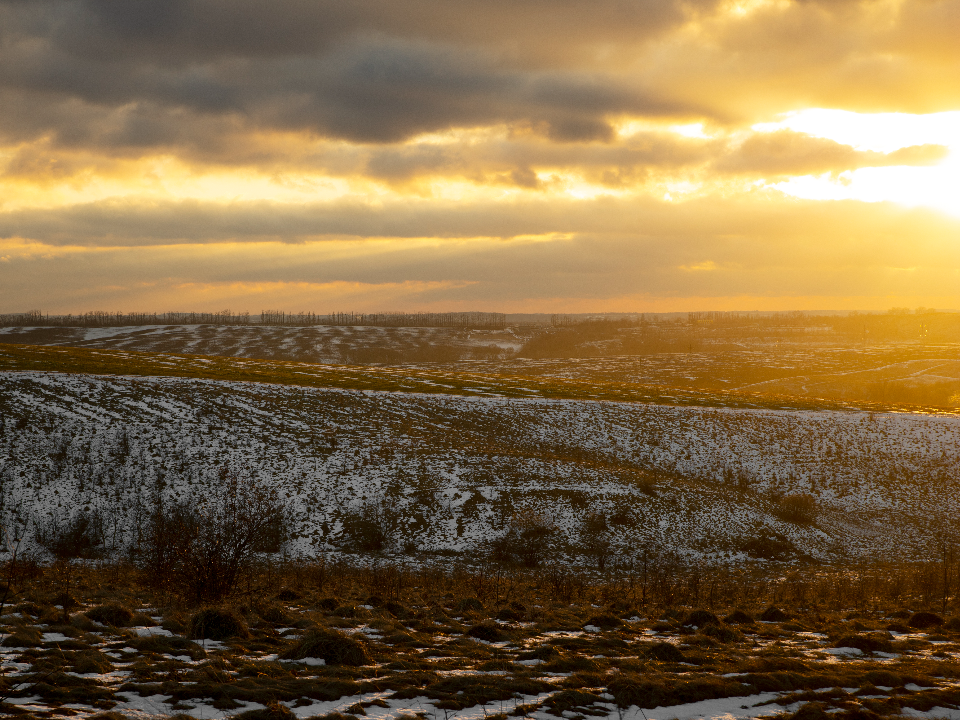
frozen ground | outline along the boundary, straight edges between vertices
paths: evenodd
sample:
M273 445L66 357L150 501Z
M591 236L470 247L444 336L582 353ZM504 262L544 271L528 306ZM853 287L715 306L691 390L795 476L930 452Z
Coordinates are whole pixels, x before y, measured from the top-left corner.
M388 508L395 535L415 557L469 552L501 529L518 508L542 511L562 529L556 552L575 554L584 513L599 510L624 519L612 528L616 551L627 554L652 545L719 560L742 561L745 540L772 536L793 545L794 553L818 558L871 557L886 551L921 553L939 518L955 517L959 508L960 418L925 414L729 409L565 400L502 398L336 390L171 378L133 378L22 372L0 374L0 466L5 514L62 515L87 506L127 514L158 491L177 498L210 491L223 467L278 486L294 507L297 552L342 546L344 518L372 501ZM818 499L816 522L804 526L779 519L779 496L806 493Z
M512 330L461 330L446 328L399 328L322 326L296 327L183 325L179 326L139 326L108 328L90 328L16 327L0 328L0 342L95 348L108 348L165 353L184 353L322 363L448 362L463 359L482 359L516 351L525 339Z
M621 598L617 615L586 602L571 604L538 597L528 605L473 601L468 612L451 596L420 586L410 588L404 602L365 604L350 596L325 607L314 594L285 589L284 600L262 598L242 605L249 630L220 641L188 640L184 625L190 618L175 608L132 607L132 619L109 627L96 622L95 600L82 596L69 623L62 623L56 610L27 602L0 618L0 667L9 686L1 701L40 718L88 718L105 709L129 718L158 718L181 712L196 718L223 718L278 702L297 717L451 720L519 717L540 720L593 717L608 720L694 720L698 718L786 718L809 702L843 720L899 716L934 718L958 716L960 636L953 623L923 631L905 628L903 613L839 613L813 609L779 622L709 618L697 627L686 613L667 612L665 617L639 617ZM318 629L357 640L364 656L352 666L338 665L310 655L293 662L302 639ZM478 627L497 634L493 641L476 640ZM499 620L498 605L509 608L516 620ZM120 595L123 590L113 587L97 591L100 598Z
M695 346L678 345L682 351L624 355L616 342L597 357L530 359L515 357L525 342L544 329L460 330L446 328L296 327L188 325L105 328L56 328L50 327L0 328L0 342L165 353L176 353L314 363L377 364L383 365L444 364L452 369L532 377L636 383L710 391L738 389L767 395L960 407L960 343L889 342L873 344L821 338L770 339L759 335L736 339L698 339Z

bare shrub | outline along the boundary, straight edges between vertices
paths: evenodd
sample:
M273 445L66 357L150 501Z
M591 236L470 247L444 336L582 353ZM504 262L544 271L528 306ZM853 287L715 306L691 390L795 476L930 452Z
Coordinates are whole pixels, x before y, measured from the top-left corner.
M768 529L763 528L753 537L746 539L741 546L741 550L745 552L752 557L760 559L781 561L793 558L797 555L797 550L794 544L787 538L781 535L774 533Z
M524 509L513 514L504 533L490 541L489 546L490 555L494 561L509 564L518 564L527 567L538 567L546 560L549 554L551 539L557 528L540 513L530 509Z
M615 509L608 519L609 524L613 525L631 527L636 525L637 521L630 509L623 507Z
M35 581L43 577L43 569L34 554L24 549L24 542L29 530L29 519L4 518L0 513L0 550L5 552L6 560L0 563L0 614L3 614L4 608L17 596L25 590ZM5 500L2 487L0 489L0 501Z
M96 510L78 512L71 517L65 518L54 515L45 521L35 523L34 536L36 543L61 562L77 558L94 558L102 556L106 552L103 516Z
M349 509L343 516L343 535L344 543L348 548L358 552L383 552L392 548L395 543L395 529L397 521L397 513L382 500L368 501L357 507Z
M285 541L289 524L287 507L275 490L263 486L248 478L244 479L225 470L221 475L221 494L216 497L175 503L158 502L148 518L145 536L135 559L153 584L169 588L188 602L196 604L219 602L234 592L242 576L250 570L259 553L278 551Z
M815 498L807 494L794 494L782 497L774 511L775 515L785 521L797 524L811 524L816 520L817 512L817 502Z
M607 516L602 512L593 512L587 514L581 522L580 533L581 548L584 554L593 560L597 570L603 572L613 551Z

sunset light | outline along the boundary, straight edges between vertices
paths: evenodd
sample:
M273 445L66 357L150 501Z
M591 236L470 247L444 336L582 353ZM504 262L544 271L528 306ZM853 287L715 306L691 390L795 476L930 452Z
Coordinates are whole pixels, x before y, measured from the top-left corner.
M901 149L913 146L940 146L944 149L942 160L933 156L927 165L911 166L870 167L812 176L795 177L772 186L797 197L819 200L853 199L868 202L893 202L911 206L925 206L960 216L960 112L947 112L928 115L884 114L873 115L815 109L793 113L781 122L754 125L754 130L770 132L787 129L849 145L857 150L892 154Z
M960 101L952 0L836 4L813 1L610 3L491 3L458 10L443 2L274 3L268 12L256 2L0 1L0 280L0 302L7 310L178 307L189 300L208 308L244 302L234 287L258 287L256 302L338 305L339 287L390 287L394 305L412 310L578 308L586 312L701 307L884 309L892 304L960 306ZM356 309L377 310L382 296L343 292L342 301ZM825 282L824 265L860 256L832 281ZM683 271L709 261L718 269L709 273ZM916 269L909 279L887 271L905 265ZM183 293L186 288L206 287L201 297ZM553 238L530 248L528 237Z
M0 717L51 720L960 720L960 0L0 0Z

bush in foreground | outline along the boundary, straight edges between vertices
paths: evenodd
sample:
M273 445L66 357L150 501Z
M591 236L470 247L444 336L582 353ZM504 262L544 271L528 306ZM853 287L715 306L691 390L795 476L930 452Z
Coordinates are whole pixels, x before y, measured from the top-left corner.
M219 608L207 608L197 613L190 619L188 632L191 639L207 639L221 641L236 638L245 638L249 636L249 631L242 617L235 610Z
M307 632L303 638L295 645L280 655L280 658L301 660L307 658L314 658L323 659L326 664L333 665L360 666L367 665L371 662L362 643L341 632L327 629L315 628Z

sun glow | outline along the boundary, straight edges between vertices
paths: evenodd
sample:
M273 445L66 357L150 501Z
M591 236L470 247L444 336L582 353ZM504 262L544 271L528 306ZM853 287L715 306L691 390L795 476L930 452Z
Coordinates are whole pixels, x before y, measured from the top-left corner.
M930 207L960 217L960 112L947 112L924 115L912 115L900 113L864 114L838 110L811 109L790 114L779 122L754 125L753 130L761 131L792 130L850 145L859 150L889 153L904 147L931 144L947 146L949 153L946 158L931 166L898 166L861 168L836 175L801 176L770 185L788 194L805 199L830 200L852 199L870 202L893 202L906 205Z

